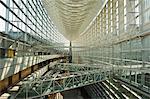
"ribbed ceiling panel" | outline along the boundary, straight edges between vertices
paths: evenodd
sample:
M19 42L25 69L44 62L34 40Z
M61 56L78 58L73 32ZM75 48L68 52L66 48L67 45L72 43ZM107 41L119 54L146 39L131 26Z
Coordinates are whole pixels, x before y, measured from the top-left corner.
M99 11L104 0L43 0L44 7L45 7L50 17L54 23L58 28L60 33L62 33L67 39L72 40L76 39L79 35L81 33L82 33Z

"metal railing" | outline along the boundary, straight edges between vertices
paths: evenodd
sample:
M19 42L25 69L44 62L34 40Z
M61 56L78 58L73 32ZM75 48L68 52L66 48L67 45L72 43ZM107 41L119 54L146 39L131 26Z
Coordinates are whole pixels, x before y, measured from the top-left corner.
M30 98L44 97L45 96L54 93L61 92L63 91L72 89L84 86L91 84L93 84L107 79L111 76L110 75L112 69L111 68L107 69L101 68L97 66L97 67L87 65L83 64L58 64L54 66L53 69L58 70L58 69L63 70L71 71L68 73L61 74L57 73L56 76L52 76L52 74L47 75L43 77L37 78L36 78L32 80L23 81L23 85L22 85L20 90L16 95L16 97L17 99L21 97Z

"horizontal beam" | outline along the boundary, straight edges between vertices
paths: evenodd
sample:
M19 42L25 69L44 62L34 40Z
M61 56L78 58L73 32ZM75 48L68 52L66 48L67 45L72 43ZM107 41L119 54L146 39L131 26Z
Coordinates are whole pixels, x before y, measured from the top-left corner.
M92 48L89 46L70 46L72 47L68 46L60 46L62 45L58 46L41 46L41 45L38 47L47 48Z
M51 94L64 91L67 90L68 90L84 86L95 83L108 79L109 75L109 73L103 72L99 70L90 70L92 71L84 72L84 70L81 74L81 72L75 75L69 75L64 77L56 78L48 78L47 76L47 79L41 79L37 81L29 81L25 82L22 88L17 97L22 97L22 95L26 94L26 97L25 98L29 97L30 98L36 98ZM109 72L108 70L107 72Z
M140 86L138 86L138 87L133 84L130 83L122 79L116 78L118 81L119 82L123 84L137 92L145 96L150 98L150 94L147 92L141 89L143 88Z
M32 66L27 68L23 70L18 72L18 73L12 75L0 81L0 95L1 95L6 92L8 91L8 89L12 88L14 86L20 81L32 73L47 65L51 62L56 61L60 59L64 59L66 57L59 57L55 58L49 59L48 60L41 62L37 64L33 65Z
M101 70L99 69L104 70L104 69L107 70L105 69L109 70L112 68L107 68L106 66L99 64L100 65L96 65L82 64L75 64L63 63L59 63L52 67L52 68L56 69L65 70L77 72L82 71L96 70Z

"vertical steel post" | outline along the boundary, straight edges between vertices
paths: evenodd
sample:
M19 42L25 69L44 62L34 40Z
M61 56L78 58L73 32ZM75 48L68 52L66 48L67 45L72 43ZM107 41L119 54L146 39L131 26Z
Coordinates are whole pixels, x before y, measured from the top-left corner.
M9 34L9 24L6 20L5 22L5 33L8 34ZM8 8L6 8L6 17L5 15L6 19L7 20L9 21L9 13L10 13ZM1 45L6 48L9 47L7 43L7 40L4 40L4 43ZM10 7L10 0L6 0L6 3L7 7L11 8Z
M144 12L143 14L144 8L143 10L144 6L144 1L141 1L141 5L140 3L141 7L140 6L141 10L141 13L140 11L141 15L141 21L140 32L143 32L143 28L144 18ZM142 50L141 49L142 61L142 67L145 67L145 58L144 53L145 55L144 50ZM145 83L145 75L142 71L141 78L141 85L142 87ZM142 49L144 48L144 43L143 39L145 38L141 38L141 41Z
M24 33L24 41L27 41L27 29L27 25L25 25L25 31L26 33ZM29 24L28 23L28 19L29 18L25 17L25 23ZM28 11L25 7L26 11L26 15L28 16ZM28 1L26 0L26 5L28 8Z
M129 47L130 59L132 58L131 45L131 40L127 41L129 42ZM131 84L132 72L130 69L129 74L130 72L129 77L129 81ZM132 67L132 62L131 61L129 62L130 68L131 69ZM128 64L127 63L127 65L128 65Z
M146 67L145 66L145 59L146 61L145 56L145 51L143 50L141 51L142 55L142 68ZM142 87L145 83L145 73L143 71L141 74L141 85ZM145 38L141 38L142 49L144 49L144 42L143 39Z
M9 24L6 20L5 22L5 33L8 34L9 30ZM7 20L9 21L9 9L6 9L6 17L5 15L6 19ZM10 0L6 0L6 4L10 9Z
M135 70L135 83L137 83L137 72Z
M69 54L69 63L72 63L72 44L70 40Z

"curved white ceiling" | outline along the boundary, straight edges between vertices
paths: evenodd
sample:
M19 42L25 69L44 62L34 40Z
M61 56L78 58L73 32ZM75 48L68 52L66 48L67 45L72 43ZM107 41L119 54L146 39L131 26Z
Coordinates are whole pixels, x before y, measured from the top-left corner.
M50 17L54 23L58 28L60 33L62 33L67 39L72 40L76 39L79 35L81 33L82 33L99 11L104 0L43 0L43 4L47 11Z

